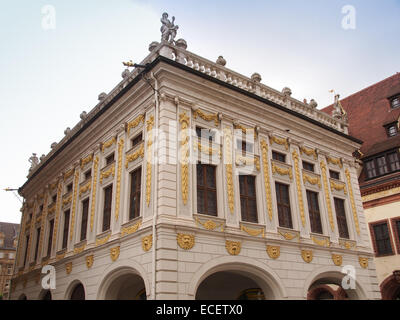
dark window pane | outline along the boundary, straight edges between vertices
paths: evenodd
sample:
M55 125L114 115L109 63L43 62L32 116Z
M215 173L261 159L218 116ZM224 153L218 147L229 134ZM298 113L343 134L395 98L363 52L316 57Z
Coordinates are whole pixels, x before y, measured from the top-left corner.
M197 185L200 186L204 186L204 175L203 171L204 171L203 165L198 164L197 167Z
M214 188L216 187L215 174L215 167L211 166L207 166L206 169L207 176L206 177L206 183L208 187Z
M104 202L103 221L103 227L102 232L106 231L110 229L111 217L112 194L112 193L112 185L104 189Z
M337 179L335 180L340 180L340 176L339 172L333 171L334 170L329 170L330 176L330 178Z
M73 187L73 185L71 182L68 186L67 184L67 193L71 192Z
M303 161L303 169L309 171L314 172L314 165L310 163L306 162Z
M85 180L87 180L91 178L91 170L88 170L85 174Z
M292 221L290 205L289 194L289 186L284 184L278 183L275 184L276 190L277 201L278 211L278 217L280 227L293 228Z
M198 189L197 192L197 209L199 213L205 213L206 209L205 211L205 191L200 189Z
M285 160L286 156L283 154L273 151L272 154L273 160L279 161L282 162L286 162Z
M106 165L108 165L112 163L113 161L114 163L114 153L113 153L107 157L106 160Z
M391 100L391 107L394 108L400 107L400 96L398 97L396 97Z
M85 199L82 203L82 212L81 227L81 231L80 240L82 241L86 239L87 230L88 214L89 203L89 199Z
M63 249L67 248L67 244L69 229L69 228L70 210L68 210L64 212L64 225L63 236L62 249Z
M375 237L375 241L377 252L377 254L382 255L391 254L393 253L391 243L389 231L387 223L381 223L383 224L374 225L373 228Z
M374 160L370 160L365 163L367 172L367 176L368 178L372 178L376 176L377 176L376 170L375 168L375 164Z
M336 215L339 232L339 237L348 239L349 237L347 222L344 204L344 200L342 199L334 198L334 200Z
M257 213L256 197L255 190L255 177L250 175L239 175L239 182L241 186L240 196L241 198L241 207L242 221L253 222L258 222Z
M391 171L393 171L400 170L400 164L398 154L397 152L393 152L393 153L388 154L389 164L390 162L390 167Z
M141 188L141 168L137 169L131 173L131 183L130 204L130 214L129 216L130 220L140 216L140 210Z
M199 213L217 216L217 205L216 182L216 168L215 166L198 163L196 168L197 176L197 212Z
M307 190L307 195L309 214L311 227L311 231L314 233L318 233L322 234L322 227L320 213L318 199L318 193L310 191Z
M135 137L131 140L132 144L132 148L138 145L142 142L143 138L142 137L142 133L141 133Z
M53 238L54 224L54 219L52 219L51 221L50 219L49 226L50 226L49 229L49 236L48 241L47 256L49 257L51 253L52 242Z
M388 171L386 163L386 159L383 155L382 157L377 158L378 170L379 174L382 175L387 173Z
M217 204L216 193L214 192L207 192L207 210L209 214L211 214L215 215L217 212Z

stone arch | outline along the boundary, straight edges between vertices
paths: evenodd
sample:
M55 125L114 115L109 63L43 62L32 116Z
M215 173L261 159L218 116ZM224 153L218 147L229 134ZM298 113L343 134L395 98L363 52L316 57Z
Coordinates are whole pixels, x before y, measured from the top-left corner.
M115 262L104 271L96 291L97 291L97 300L105 300L106 298L107 291L115 280L122 276L127 275L135 275L141 278L144 283L144 287L146 291L146 296L149 297L151 293L151 288L146 272L143 267L134 261L130 260L129 262ZM129 266L126 264L129 263Z
M38 298L38 300L51 300L53 299L52 295L51 290L47 289L44 289L40 291Z
M380 285L380 289L382 296L382 300L393 300L397 298L397 296L400 296L400 283L396 281L396 279L394 275L393 274L389 276L384 280L382 282Z
M195 299L197 291L201 283L208 277L218 272L223 272L230 271L244 273L248 277L254 279L259 283L267 298L274 299L283 299L288 297L285 289L282 285L282 281L276 273L269 267L265 264L251 258L238 256L224 256L205 263L193 276L188 288L188 295L190 299Z
M335 284L341 286L341 282L345 274L342 273L342 268L337 266L325 266L327 267L318 268L311 272L307 278L306 278L303 290L303 295L304 299L307 299L308 294L313 285L320 285L329 283ZM355 298L359 300L364 300L368 299L364 286L356 279L356 290L347 290L346 292L350 299ZM343 293L340 294L343 295Z
M85 299L87 299L87 296L86 287L83 282L82 279L78 278L74 280L68 285L67 291L66 289L64 299L66 300L70 300L73 292L77 286L82 285L84 289L85 293Z

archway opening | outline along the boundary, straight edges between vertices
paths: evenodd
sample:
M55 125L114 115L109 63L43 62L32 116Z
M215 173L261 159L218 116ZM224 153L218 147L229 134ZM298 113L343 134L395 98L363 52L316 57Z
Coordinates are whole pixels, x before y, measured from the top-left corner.
M23 294L19 296L18 300L28 300L26 295L24 294Z
M52 295L50 290L45 290L47 291L43 291L41 294L41 296L40 300L52 300Z
M393 275L390 276L384 280L380 286L383 301L384 300L400 300L400 277L398 277L398 279Z
M260 278L250 273L237 271L220 271L212 274L205 278L200 284L197 289L196 296L196 300L259 300L272 299L274 298L270 287Z
M123 274L114 279L111 283L106 290L105 296L105 300L146 300L147 296L146 297L145 285L143 279L139 275L131 273Z
M307 297L308 300L359 300L360 298L356 290L350 288L346 290L341 286L341 279L333 277L322 278L317 280L309 287Z
M78 283L74 288L71 294L70 300L85 300L85 291L83 286L82 283Z

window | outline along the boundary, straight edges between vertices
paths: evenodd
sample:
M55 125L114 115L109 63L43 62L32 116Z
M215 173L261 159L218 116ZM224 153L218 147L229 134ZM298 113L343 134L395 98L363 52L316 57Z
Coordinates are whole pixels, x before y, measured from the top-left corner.
M217 216L217 204L216 181L216 168L215 166L199 163L198 163L196 167L197 175L197 212L203 214Z
M106 159L106 166L107 166L112 163L113 163L115 159L114 158L114 153L110 154Z
M81 224L81 228L80 241L82 241L86 239L87 231L88 213L89 205L89 197L82 202L82 213Z
M36 243L35 252L34 259L35 263L37 261L38 253L39 245L41 230L40 226L37 230L36 235Z
M307 197L309 213L310 222L311 228L311 232L316 233L322 234L322 227L320 213L318 197L318 193L307 190Z
M84 177L85 181L90 179L91 177L91 170L89 170L85 172Z
M27 235L26 238L25 244L25 248L24 263L24 267L26 264L27 257L28 251L29 239L30 239L29 235Z
M9 275L13 274L12 273L13 266L12 265L8 265L7 268L7 274Z
M391 101L391 107L392 109L400 107L400 95L397 96L392 98Z
M238 139L237 142L237 149L241 150L242 152L242 154L251 153L253 153L254 145L255 144L247 142L244 140Z
M286 160L286 155L273 151L272 154L273 161L274 160L282 162L284 162L285 164Z
M400 170L400 166L399 155L398 151L391 150L372 159L365 161L365 165L366 175L368 179L374 178L383 175Z
M240 189L240 193L241 211L242 221L258 223L257 209L256 196L255 176L249 175L240 175L239 178Z
M73 188L73 184L71 183L67 185L67 193L71 192Z
M309 171L314 172L314 164L313 164L303 161L303 169Z
M57 199L57 195L53 195L52 198L52 202L55 203L56 203Z
M66 249L67 247L68 242L69 224L70 214L70 210L68 210L64 212L64 223L63 234L62 249Z
M39 210L39 216L43 211L43 205L40 205Z
M110 229L111 216L112 196L112 184L104 189L104 202L103 221L103 227L102 232L106 231Z
M54 224L54 219L53 219L49 221L49 232L48 243L47 252L47 256L50 257L51 253L52 242L53 238Z
M131 147L133 148L141 143L143 139L142 137L142 133L141 133L132 139L131 140Z
M196 134L198 138L201 138L205 140L209 140L209 142L211 142L215 141L215 131L211 130L212 129L207 129L199 127L196 127Z
M398 131L397 126L396 124L392 124L388 126L387 125L386 129L388 137L392 137L397 135Z
M276 192L277 202L278 211L279 225L282 227L290 228L291 229L293 228L292 221L290 205L289 190L289 186L284 184L278 183L275 184L276 188Z
M334 199L335 209L336 213L337 225L338 223L339 237L342 238L349 239L349 235L347 223L345 208L343 199L335 198Z
M130 204L129 219L131 220L140 216L141 191L141 167L139 167L139 168L132 172L131 175L131 183L130 200Z
M400 216L399 218L395 218L391 219L392 224L392 228L395 239L395 241L397 248L397 253L400 254Z
M329 170L329 172L330 178L338 180L340 180L340 173L332 170Z
M375 252L377 256L392 255L393 251L391 243L390 233L387 222L382 222L384 223L380 223L370 224L370 229L374 245Z

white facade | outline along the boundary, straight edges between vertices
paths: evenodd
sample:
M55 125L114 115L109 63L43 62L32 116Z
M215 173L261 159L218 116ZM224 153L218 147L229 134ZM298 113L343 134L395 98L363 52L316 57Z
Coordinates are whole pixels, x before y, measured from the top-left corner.
M347 264L355 267L356 289L345 291L350 299L380 299L370 240L364 216L353 153L361 144L347 135L346 122L331 117L300 101L261 84L256 77L250 79L187 51L178 39L176 46L165 42L152 45L150 54L141 64L149 63L146 76L151 86L140 77L141 68L136 68L87 115L66 136L31 172L21 192L25 199L15 277L12 284L12 298L42 299L44 293L39 278L42 265L51 264L56 268L56 288L51 291L52 299L69 299L76 284L83 284L86 299L118 299L139 298L143 288L148 299L236 299L243 290L260 288L266 299L306 299L310 290L321 284L341 284L344 276L341 269ZM210 153L216 164L217 199L218 217L197 214L196 161L188 161L200 154L207 159ZM256 191L258 223L241 222L239 174L247 171L256 177ZM293 229L279 228L275 181L289 185ZM140 217L129 222L130 173L141 165L142 169ZM306 190L312 190L318 193L323 235L311 233ZM333 197L344 199L349 239L339 238ZM104 187L113 184L111 223L110 231L102 232ZM199 146L195 133L196 126L217 130L223 135L210 147ZM241 138L242 128L250 128L254 141L254 152L241 160L236 140ZM80 242L82 201L89 197L89 210L86 241ZM70 208L70 220L67 249L62 252L63 213ZM51 254L46 258L51 218L55 221ZM272 160L272 150L286 155L286 164ZM37 227L41 227L37 260L33 262ZM143 142L132 149L130 141L142 131ZM309 173L302 169L303 160L315 165L315 173ZM340 173L340 181L330 179L329 169ZM114 151L115 161L106 167L106 159ZM302 250L309 250L308 263L302 256ZM91 168L91 179L85 180L84 175ZM27 262L24 267L24 254L28 245ZM266 252L270 246L277 247L275 252ZM66 190L71 182L73 186L71 193ZM30 241L26 244L25 237L29 233ZM252 164L245 169L243 163ZM38 216L42 204L43 212Z

